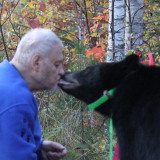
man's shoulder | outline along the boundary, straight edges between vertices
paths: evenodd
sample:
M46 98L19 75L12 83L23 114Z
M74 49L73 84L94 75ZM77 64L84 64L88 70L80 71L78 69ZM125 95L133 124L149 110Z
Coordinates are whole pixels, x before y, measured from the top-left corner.
M26 106L26 105L33 109L34 109L35 112L38 112L36 111L37 109L37 105L34 97L31 91L25 86L18 85L14 84L0 84L0 103L1 101L0 106L0 114L3 111L13 107L14 106L22 105Z
M21 75L8 61L5 61L0 64L0 102L0 112L3 110L7 109L12 106L17 104L21 104L28 105L36 111L37 106L36 103L33 93L30 90L26 82Z
M22 101L20 100L24 98L22 97L32 97L33 95L31 91L30 91L28 86L26 82L21 75L9 62L5 60L1 63L0 64L0 95L1 95L0 98L2 101L6 98L12 99L10 98L15 98L16 101ZM3 99L2 100L1 97L2 95L3 97Z

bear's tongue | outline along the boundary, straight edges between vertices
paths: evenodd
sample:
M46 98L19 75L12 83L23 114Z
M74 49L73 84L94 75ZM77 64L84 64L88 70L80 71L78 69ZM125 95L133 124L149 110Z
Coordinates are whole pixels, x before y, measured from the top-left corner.
M72 83L68 81L66 81L62 79L57 83L60 85L71 85Z

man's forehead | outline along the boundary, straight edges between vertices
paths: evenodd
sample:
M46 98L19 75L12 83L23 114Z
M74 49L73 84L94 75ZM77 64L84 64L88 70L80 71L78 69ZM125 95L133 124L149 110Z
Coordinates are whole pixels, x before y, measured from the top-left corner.
M63 62L64 60L64 58L63 53L56 53L52 54L52 60L55 62Z

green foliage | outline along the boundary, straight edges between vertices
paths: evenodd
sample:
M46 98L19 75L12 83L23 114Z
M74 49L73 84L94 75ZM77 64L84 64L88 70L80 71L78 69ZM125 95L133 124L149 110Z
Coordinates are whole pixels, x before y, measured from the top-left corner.
M103 157L107 157L108 154L106 148L106 143L105 138L103 134L104 130L104 117L94 113L88 111L86 105L72 97L60 91L53 95L51 93L44 93L43 97L40 98L38 94L36 99L41 99L40 104L40 118L42 126L43 132L43 137L47 139L53 140L61 143L66 146L69 152L67 156L63 159L69 160L70 159L83 159L88 160L92 159L97 160L103 159ZM48 98L46 95L48 94Z
M144 17L145 24L145 28L144 39L145 43L143 47L143 51L146 53L149 52L154 53L154 55L156 63L158 63L160 59L160 18L159 20L160 14L160 5L159 1L147 0L146 0L145 7L146 7Z

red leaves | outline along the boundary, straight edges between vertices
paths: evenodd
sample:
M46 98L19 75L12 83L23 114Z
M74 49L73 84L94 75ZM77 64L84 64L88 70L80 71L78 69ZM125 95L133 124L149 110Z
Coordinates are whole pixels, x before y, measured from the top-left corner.
M40 2L39 3L40 7L39 10L43 12L45 12L46 8L46 4L42 1Z
M101 15L97 15L99 16L92 18L95 20L102 20L104 17Z
M40 26L40 22L38 18L34 18L34 19L27 18L28 23L33 29L36 28Z
M102 16L104 15L99 15L96 17L95 17L91 19L98 20L103 20L108 21L109 17L108 13L107 15Z
M26 18L27 21L30 26L30 27L34 29L34 28L41 27L39 26L43 23L40 23L39 17L38 19L36 13L34 16L28 11L24 11L23 13L22 11L22 15L25 19ZM39 5L39 9L38 6L36 10L37 12L38 10L44 12L46 11L46 6L45 2L41 1L38 3L34 1L32 1L28 3L28 5L31 9L35 9L37 5Z
M103 45L102 44L98 44L100 45L93 47L90 51L89 49L86 53L86 56L90 58L90 57L94 57L95 59L99 61L103 61L103 59L105 55L105 50Z
M40 27L41 24L39 18L38 19L36 14L32 15L32 12L26 11L24 11L23 10L22 15L27 21L30 26L30 27L34 29L35 28ZM32 1L28 3L28 5L30 8L36 10L34 11L39 11L37 10L44 12L46 11L46 6L45 2L41 1L39 3L34 1ZM39 8L37 7L35 6L39 6Z
M98 28L98 24L94 24L94 26L90 27L90 29L91 31L96 28Z
M39 3L35 1L32 1L28 3L28 5L30 8L34 8L35 9L37 5L41 6L39 8L40 11L45 12L46 8L46 6L45 2L41 1Z

